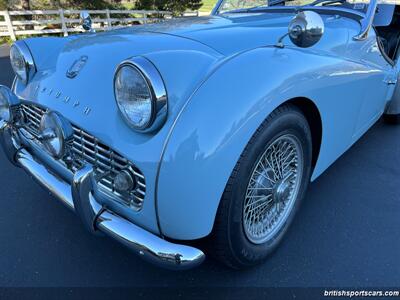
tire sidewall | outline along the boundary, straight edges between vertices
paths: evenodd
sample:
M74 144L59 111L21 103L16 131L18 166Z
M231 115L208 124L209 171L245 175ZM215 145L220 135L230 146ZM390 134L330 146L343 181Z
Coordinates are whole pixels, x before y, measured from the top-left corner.
M284 236L296 213L305 194L310 179L311 169L312 144L310 130L307 122L303 115L296 110L290 110L268 122L266 126L256 133L252 140L246 148L245 153L240 162L240 166L236 180L233 186L232 197L229 209L228 232L232 250L238 260L244 265L252 265L262 260L274 251ZM303 172L297 197L290 213L278 232L269 240L261 244L255 244L248 240L244 231L243 224L243 207L248 184L252 175L255 165L271 143L281 136L286 134L290 134L295 136L300 143L303 153Z

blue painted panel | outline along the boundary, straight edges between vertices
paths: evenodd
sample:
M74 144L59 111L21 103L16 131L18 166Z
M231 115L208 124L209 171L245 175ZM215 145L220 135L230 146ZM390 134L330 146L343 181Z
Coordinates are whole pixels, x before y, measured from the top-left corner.
M323 127L323 138L320 155L313 177L314 179L345 151L351 144L359 110L364 101L365 82L370 76L370 67L336 57L322 56L293 49L261 48L244 54L226 64L211 77L192 98L177 122L167 146L159 175L158 204L161 228L166 235L179 239L194 239L207 235L211 230L219 201L232 170L249 139L261 123L275 108L288 99L301 96L312 100L317 106L322 117ZM363 70L366 72L353 72L356 70Z
M169 35L160 35L148 33L139 33L134 35L117 32L84 36L65 39L42 38L27 40L39 69L32 82L26 87L19 83L17 87L18 95L22 98L43 105L61 113L70 121L95 136L134 163L143 173L146 179L146 196L142 210L137 212L113 202L106 204L137 224L153 232L158 233L157 219L154 200L155 180L162 149L167 134L176 116L188 95L201 80L221 55L206 46L191 40ZM113 83L114 73L121 61L136 55L146 55L154 62L164 78L169 98L169 117L163 128L155 134L144 134L138 133L129 128L119 114L114 98ZM66 78L66 73L75 60L84 54L89 57L87 64L75 79ZM43 49L48 49L51 54L48 60ZM86 107L92 109L89 115L83 114ZM65 102L65 97L70 97L68 103ZM61 96L56 96L59 91Z
M174 21L160 24L124 29L105 33L60 39L31 39L27 41L38 65L38 72L29 86L17 85L17 92L21 97L60 112L67 118L125 156L141 169L146 178L147 190L143 211L133 212L114 203L107 203L127 218L153 232L158 233L157 211L163 234L176 239L195 239L207 235L211 230L219 201L232 170L248 141L263 120L278 106L289 99L300 97L308 98L316 104L322 119L322 145L312 180L318 176L345 151L374 121L373 113L382 111L388 97L382 79L392 71L375 47L372 33L367 41L357 43L351 39L360 29L359 22L344 17L324 15L325 33L320 42L311 48L303 49L297 48L286 37L284 50L272 47L285 32L294 13L269 13L265 14L245 14ZM154 134L140 134L129 128L121 118L116 105L113 92L113 77L119 62L136 55L143 55L150 59L159 70L165 82L169 99L168 120L162 129ZM81 73L73 80L66 78L66 71L83 54L90 58ZM92 110L87 117L84 113L86 106ZM63 101L66 96L70 97L69 103Z

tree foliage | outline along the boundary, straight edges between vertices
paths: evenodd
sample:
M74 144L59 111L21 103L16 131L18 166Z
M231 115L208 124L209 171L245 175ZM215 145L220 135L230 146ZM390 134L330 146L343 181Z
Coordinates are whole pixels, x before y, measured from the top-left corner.
M188 10L197 10L203 5L202 0L138 0L136 3L136 9L153 10L162 10L171 11L175 16L179 15Z
M111 9L117 9L121 8L120 1L113 1L113 2L102 0L69 0L65 1L64 6L68 8L81 9Z
M0 10L6 10L8 7L8 1L6 0L0 0Z
M124 7L121 3L121 0L0 0L0 10L12 7L21 7L27 10L29 6L32 9L60 9L58 8L69 9L124 9ZM136 0L135 9L154 10L162 10L171 11L175 16L179 15L188 10L198 10L202 5L202 0Z
M32 9L38 9L42 10L47 9L94 9L92 10L100 9L123 9L121 4L121 0L112 0L114 1L106 0L0 0L0 10L2 5L6 6L8 1L8 5L15 9L26 7L29 5Z

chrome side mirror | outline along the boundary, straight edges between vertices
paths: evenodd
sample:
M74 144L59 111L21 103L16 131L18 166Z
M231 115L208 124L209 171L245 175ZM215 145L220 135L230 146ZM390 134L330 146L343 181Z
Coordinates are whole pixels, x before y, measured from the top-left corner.
M299 47L305 48L310 47L316 44L321 38L324 32L324 24L323 20L319 14L313 11L299 11L296 15L291 21L288 28L288 33L289 37L293 44Z
M82 11L80 14L81 25L85 31L93 31L92 26L92 20L90 14L86 11Z

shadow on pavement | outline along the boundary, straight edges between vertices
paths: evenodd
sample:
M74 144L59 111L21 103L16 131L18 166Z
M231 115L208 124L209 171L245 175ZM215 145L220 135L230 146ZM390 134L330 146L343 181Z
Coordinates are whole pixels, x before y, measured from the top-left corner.
M14 73L10 64L9 53L9 48L6 46L0 46L0 84L9 86L10 87L12 83L12 79L13 77L9 75Z

